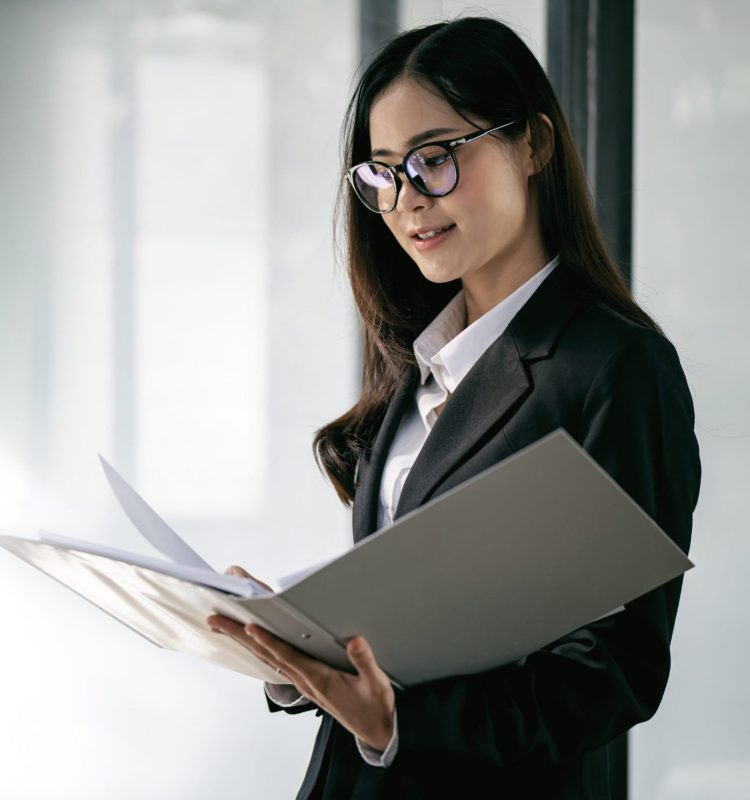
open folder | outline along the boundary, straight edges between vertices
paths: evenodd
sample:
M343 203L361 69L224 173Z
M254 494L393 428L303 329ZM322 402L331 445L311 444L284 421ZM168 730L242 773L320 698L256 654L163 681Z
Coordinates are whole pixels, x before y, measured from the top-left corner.
M432 500L361 541L339 557L276 582L271 592L253 580L215 573L102 458L102 465L118 501L141 533L170 560L147 558L46 533L38 541L0 535L1 546L69 587L160 647L194 654L225 667L270 682L287 681L233 640L210 631L205 618L216 612L245 623L256 622L299 649L339 669L355 672L346 655L346 641L357 634L367 638L380 666L399 689L451 675L472 673L511 663L585 625L622 610L625 604L692 568L692 562L656 524L563 429L558 430Z

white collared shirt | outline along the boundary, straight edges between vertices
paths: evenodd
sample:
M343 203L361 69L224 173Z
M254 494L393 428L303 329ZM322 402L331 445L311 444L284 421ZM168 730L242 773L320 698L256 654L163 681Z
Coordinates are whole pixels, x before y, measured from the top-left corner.
M411 402L405 412L388 453L380 485L377 529L392 522L404 483L414 462L437 418L436 409L455 391L457 386L485 351L504 331L515 315L559 262L559 256L555 256L552 260L513 292L467 327L465 298L463 289L458 292L412 344L420 373L420 383Z
M420 373L420 382L395 434L384 465L379 494L377 529L392 523L405 480L438 416L434 410L442 405L485 351L505 330L513 318L559 262L559 255L552 260L512 293L468 326L464 293L461 289L414 341L413 347ZM355 741L362 758L373 766L388 767L395 757L398 745L397 713L394 709L394 733L386 749L381 752L370 747L356 737ZM269 697L280 705L287 707L310 703L292 686L265 683L265 690Z

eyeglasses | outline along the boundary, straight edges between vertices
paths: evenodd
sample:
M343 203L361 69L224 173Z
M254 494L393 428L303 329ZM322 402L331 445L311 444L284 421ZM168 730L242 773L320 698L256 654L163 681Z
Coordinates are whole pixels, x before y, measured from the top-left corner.
M456 188L459 178L459 170L455 152L458 147L513 124L518 120L512 121L462 137L458 139L425 143L409 150L400 165L393 166L379 161L366 161L352 167L344 173L359 199L371 211L382 214L392 211L396 206L402 179L398 173L404 174L414 188L425 196L440 197L447 195Z

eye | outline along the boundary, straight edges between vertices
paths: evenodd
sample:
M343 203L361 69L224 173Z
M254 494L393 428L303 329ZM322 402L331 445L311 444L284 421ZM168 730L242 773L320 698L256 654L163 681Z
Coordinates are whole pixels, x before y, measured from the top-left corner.
M451 160L451 156L448 150L440 145L427 145L413 152L410 161L417 171L420 167L431 169L438 169Z
M429 156L424 159L424 164L429 167L439 167L449 159L449 155L446 153L438 155Z

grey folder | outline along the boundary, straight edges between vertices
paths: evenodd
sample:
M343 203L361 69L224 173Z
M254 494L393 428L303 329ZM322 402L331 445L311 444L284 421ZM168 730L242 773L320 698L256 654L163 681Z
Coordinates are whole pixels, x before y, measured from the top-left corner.
M228 637L211 633L204 619L216 611L244 622L257 622L296 647L338 668L354 672L345 654L345 641L357 634L367 637L379 663L395 685L402 688L445 676L478 672L512 662L601 617L688 570L694 565L654 522L564 430L560 429L436 498L354 545L349 551L272 594L251 586L244 597L241 582L210 586L206 580L165 574L155 562L148 566L56 544L1 536L0 545L68 586L157 645L193 654L260 679L278 683L281 677Z

